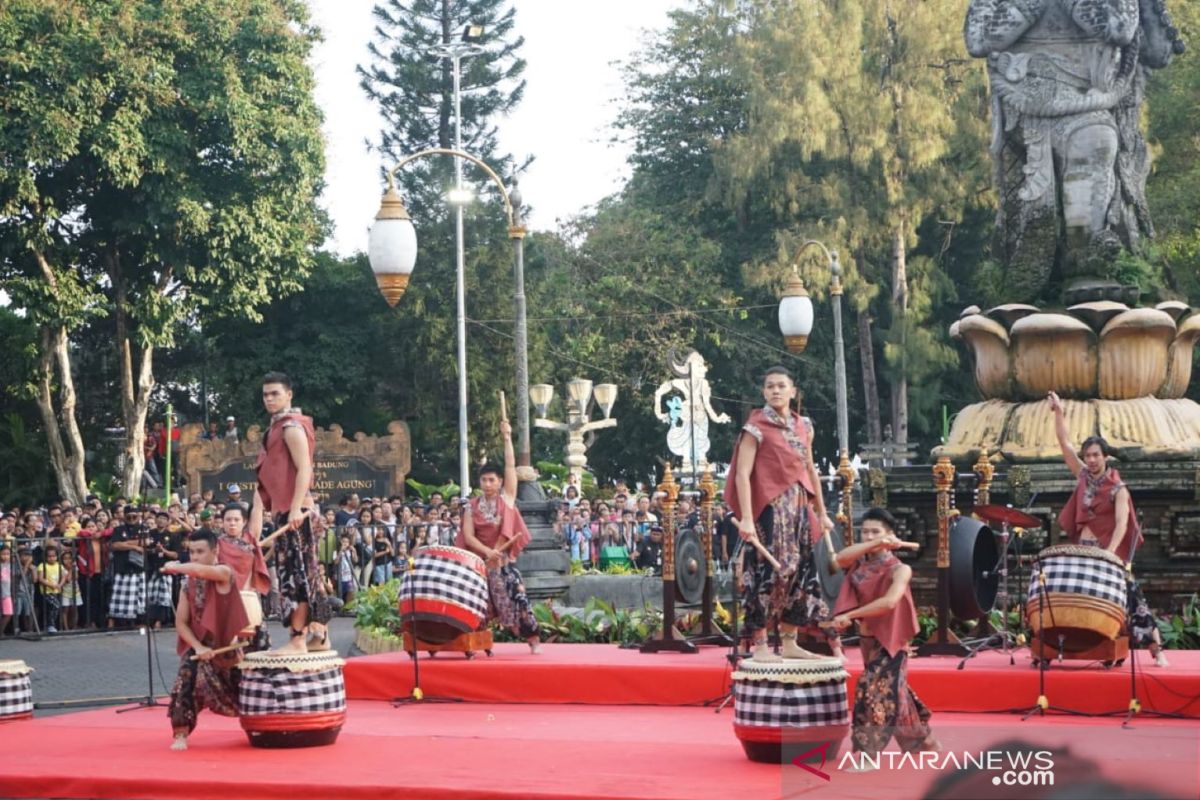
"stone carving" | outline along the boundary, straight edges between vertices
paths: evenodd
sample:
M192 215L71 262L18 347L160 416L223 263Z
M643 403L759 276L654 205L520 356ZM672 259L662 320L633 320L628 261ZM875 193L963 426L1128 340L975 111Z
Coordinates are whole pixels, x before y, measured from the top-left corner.
M670 425L667 437L668 446L671 452L682 459L681 474L704 469L707 465L707 454L710 447L708 432L709 420L722 425L731 421L729 415L716 413L711 405L711 387L706 378L707 366L699 353L691 348L682 362L678 362L673 351L668 360L671 370L677 377L662 383L655 392L654 409L657 418ZM674 396L668 399L668 412L662 410L662 397L677 392L681 397Z
M1007 270L1008 287L1027 301L1040 297L1055 271L1067 283L1100 274L1122 247L1137 251L1143 239L1154 235L1144 193L1151 159L1138 122L1148 70L1164 68L1185 47L1161 0L971 0L965 24L966 46L973 57L987 58L992 97L992 153L995 185L999 195L998 236Z

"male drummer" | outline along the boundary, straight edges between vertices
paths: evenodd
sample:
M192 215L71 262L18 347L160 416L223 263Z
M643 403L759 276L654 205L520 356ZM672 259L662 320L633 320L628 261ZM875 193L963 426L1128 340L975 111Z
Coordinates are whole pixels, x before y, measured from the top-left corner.
M897 523L890 511L875 507L864 512L860 530L861 541L838 552L835 560L846 572L835 606L831 626L841 632L858 620L864 667L856 687L852 719L853 752L868 754L859 763L857 771L865 770L893 736L903 751L936 751L941 749L929 726L931 713L907 684L907 665L909 642L918 630L917 616L910 588L912 570L892 553L904 545L895 534Z
M238 716L238 673L235 667L241 656L237 651L219 653L215 651L232 643L249 622L238 590L234 569L218 562L218 536L208 529L198 529L189 535L187 545L190 560L186 563L171 561L162 567L162 573L186 576L175 613L177 650L182 659L171 693L168 713L174 734L171 750L187 750L187 738L196 726L198 712L205 707L224 716Z
M507 419L501 419L500 426L505 452L505 464L503 473L496 464L484 464L479 471L478 480L482 495L472 498L463 510L461 528L455 544L470 550L485 560L490 600L489 615L527 641L533 654L540 653L540 630L523 585L522 577L515 564L516 556L532 539L516 505L517 479L514 449L511 439L512 428Z
M1078 450L1071 443L1061 400L1055 392L1049 392L1047 400L1055 415L1055 431L1065 464L1078 481L1071 497L1060 513L1059 524L1072 544L1098 546L1117 555L1129 565L1135 551L1144 541L1129 491L1117 470L1108 466L1107 459L1111 449L1101 436L1089 436ZM1148 646L1158 666L1167 666L1159 632L1136 583L1131 581L1128 596L1129 626L1134 646Z
M310 490L313 482L315 437L312 419L292 406L293 392L290 378L282 372L270 372L263 377L262 392L264 407L271 416L270 426L263 438L256 468L258 480L250 516L250 532L261 532L264 513L272 514L274 529L286 526L288 530L272 553L284 602L284 621L288 626L289 642L276 653L307 653L307 637L312 605L318 592L316 543L307 511L311 510Z

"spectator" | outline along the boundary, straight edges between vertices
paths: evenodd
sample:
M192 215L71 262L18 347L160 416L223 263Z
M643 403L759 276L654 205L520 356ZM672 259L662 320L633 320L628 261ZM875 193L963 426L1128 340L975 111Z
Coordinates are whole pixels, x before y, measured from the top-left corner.
M61 592L60 629L65 630L73 630L78 626L79 614L79 609L82 603L79 579L74 551L70 549L64 549L61 558L62 579Z
M239 485L235 483L230 483L227 488L227 499L226 504L235 503L241 504L241 490Z
M18 573L14 591L14 620L17 630L34 630L35 626L34 611L34 599L35 569L31 550L27 547L19 547L18 552Z
M146 548L145 552L146 572L148 579L146 587L147 619L152 621L155 629L160 629L164 623L170 623L173 617L173 609L172 576L167 576L160 571L162 566L172 560L179 560L179 551L173 548L179 546L172 542L172 535L170 531L171 516L169 511L160 510L155 513L154 526L144 543Z
M393 564L393 576L400 577L409 568L407 543L402 536L395 542L395 554Z
M321 586L323 594L329 604L332 613L340 614L344 607L344 602L329 576L326 563L318 563L318 581Z
M640 548L637 561L638 569L651 569L659 576L662 572L662 553L663 529L660 525L652 524L648 541L644 542Z
M730 561L730 556L737 543L739 537L737 523L732 508L728 504L720 503L721 520L715 527L714 536L714 551L721 565L728 566Z
M580 495L577 487L573 485L567 485L564 490L564 501L569 509L573 509L580 503Z
M0 539L0 637L4 636L9 622L13 617L14 611L13 592L15 582L12 558L13 552L12 547L7 540Z
M213 441L218 440L222 438L217 423L214 421L209 423L206 431L201 436L202 440Z
M225 429L223 437L226 441L238 442L239 435L235 417L229 415L225 420Z
M567 538L572 562L582 562L591 560L591 522L587 512L580 507L575 509L567 528Z
M335 514L335 525L338 527L346 527L355 516L353 496L348 494L342 496L339 502L339 508Z
M358 584L356 579L358 560L358 556L352 542L352 535L344 532L340 537L340 544L337 563L337 572L339 595L347 605L353 601Z
M46 546L43 563L38 566L35 573L35 582L42 600L42 628L49 633L57 633L60 614L62 606L63 572L62 566L58 561L59 547L52 543Z
M338 545L338 537L335 528L335 511L331 506L324 509L320 517L315 519L313 525L313 531L318 547L318 562L325 565L330 576L336 575L334 568L337 559ZM330 594L330 597L340 597L336 592Z
M124 512L124 523L115 528L110 539L114 579L109 611L109 628L115 627L117 623L130 624L144 612L145 593L143 537L147 531L141 523L141 508L126 505Z
M111 536L111 528L101 531L101 519L107 525L108 514L101 510L95 520L85 517L77 542L76 570L81 599L80 625L90 628L100 627L104 621L105 568L108 562L107 537Z
M637 510L645 515L645 520L652 524L657 523L659 520L657 515L652 511L651 504L651 499L645 496L640 496L637 502Z
M628 556L633 559L640 543L642 536L635 520L635 511L627 508L621 513L621 520L618 531L618 543L623 546Z
M383 525L377 525L374 531L372 583L376 585L385 583L391 578L392 570L391 560L394 554L394 549L387 530Z
M390 536L394 536L397 525L397 519L394 514L394 508L391 502L386 500L378 505L378 518L380 522L387 530Z
M439 512L444 502L444 498L442 493L438 491L434 491L430 496L430 502L429 504L431 508Z

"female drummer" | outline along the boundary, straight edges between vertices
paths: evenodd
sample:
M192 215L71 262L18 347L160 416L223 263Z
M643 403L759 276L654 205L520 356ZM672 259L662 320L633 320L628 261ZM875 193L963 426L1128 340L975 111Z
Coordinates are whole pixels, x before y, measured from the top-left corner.
M511 438L512 429L507 419L502 419L500 425L505 451L505 466L503 471L495 464L484 464L479 471L478 480L482 495L472 498L463 510L460 533L456 544L475 553L486 561L489 598L489 618L498 619L502 624L527 641L533 654L540 653L540 631L524 588L522 577L515 564L516 555L532 538L516 506L517 479L514 450Z
M1109 447L1101 436L1091 436L1084 440L1082 447L1076 450L1070 440L1061 399L1051 391L1046 398L1055 415L1055 431L1066 466L1078 480L1074 492L1059 515L1059 524L1072 544L1099 546L1131 564L1134 552L1144 541L1129 491L1117 470L1108 466ZM1133 646L1148 646L1158 666L1167 666L1158 629L1137 583L1131 579L1127 599L1130 634Z

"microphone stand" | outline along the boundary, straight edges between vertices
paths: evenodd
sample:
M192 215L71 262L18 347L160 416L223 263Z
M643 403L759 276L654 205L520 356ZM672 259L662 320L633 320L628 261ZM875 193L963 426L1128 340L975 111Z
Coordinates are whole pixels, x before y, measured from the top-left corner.
M150 556L143 543L143 575L142 597L144 632L146 639L146 653L148 686L147 694L134 705L121 709L117 709L116 713L123 713L146 708L165 707L169 704L161 702L154 695L153 659L155 648L155 632L151 619L149 599L150 577ZM139 541L144 543L150 532L138 530Z
M1137 642L1133 641L1132 618L1127 614L1127 624L1131 639L1128 653L1130 665L1130 698L1126 714L1121 727L1125 729L1132 729L1131 721L1141 710L1141 705L1137 694L1136 671ZM1133 531L1127 531L1126 535L1132 535L1129 561L1126 566L1127 574L1127 592L1133 591L1135 581L1132 570L1132 565L1137 547L1137 539Z

